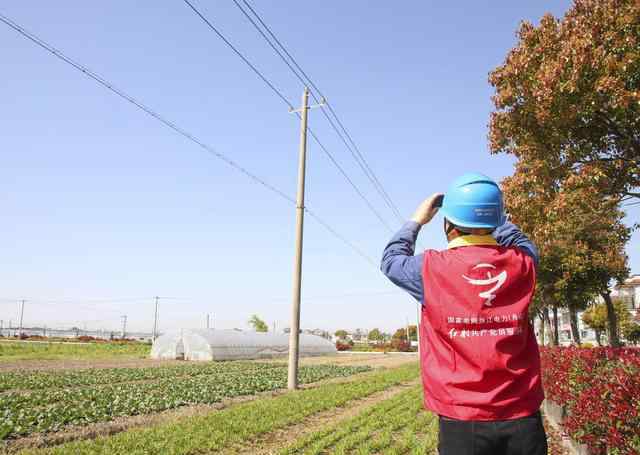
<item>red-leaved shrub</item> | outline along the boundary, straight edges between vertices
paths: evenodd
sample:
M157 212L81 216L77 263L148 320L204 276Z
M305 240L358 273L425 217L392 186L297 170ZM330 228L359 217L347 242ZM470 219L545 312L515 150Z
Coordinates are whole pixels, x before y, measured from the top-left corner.
M341 342L339 339L336 343L336 347L337 351L345 351L350 350L352 349L352 345L346 342Z
M576 440L587 445L595 454L640 454L640 350L633 348L594 348L560 347L558 348L541 348L543 382L547 399L565 407L567 415L563 425L566 431Z

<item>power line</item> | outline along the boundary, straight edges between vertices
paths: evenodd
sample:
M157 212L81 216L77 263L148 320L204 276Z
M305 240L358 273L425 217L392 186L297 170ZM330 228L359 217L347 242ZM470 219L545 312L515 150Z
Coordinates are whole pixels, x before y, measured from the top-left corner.
M210 154L224 162L249 178L290 203L295 204L295 200L282 191L246 169L225 155L217 151L192 134L183 129L123 91L117 88L110 82L81 64L73 60L57 49L5 16L0 13L0 21L54 56L78 70L110 91L146 113L177 133L194 143ZM314 214L310 213L313 218L326 229L356 252L360 256L367 257L368 262L373 263L371 259L340 234L327 223Z
M289 109L294 110L293 105L271 81L265 76L250 62L248 58L237 49L192 3L188 0L183 1L230 49L242 59L242 60L253 72L257 74L262 81L285 103ZM335 158L322 143L312 129L308 128L309 133L327 156L331 162L339 171L367 206L389 231L393 231L390 227L371 203L339 164ZM318 98L314 94L314 99L319 102ZM323 108L322 112L326 117L326 113ZM295 114L299 117L299 113ZM295 72L293 68L289 67Z
M238 0L232 0L235 4L270 46L274 50L293 73L304 85L310 85L321 98L325 99L325 103L343 132L341 133L329 115L323 108L323 113L336 133L340 138L381 197L401 222L404 220L394 203L369 165L353 139L340 119L332 106L317 86L310 78L297 62L296 60L251 5L246 0L242 0L245 5L260 23L267 32L271 38L267 37L260 27L239 3ZM279 46L282 52L272 43L271 39ZM319 100L312 91L312 95L317 102ZM350 144L346 141L344 136L346 136ZM281 53L284 52L289 60ZM296 69L291 66L292 62Z

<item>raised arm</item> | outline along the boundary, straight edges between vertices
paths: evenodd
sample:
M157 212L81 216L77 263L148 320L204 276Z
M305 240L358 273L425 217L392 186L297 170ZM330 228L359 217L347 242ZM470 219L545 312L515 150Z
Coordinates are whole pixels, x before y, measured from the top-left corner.
M401 229L395 234L385 248L383 254L381 265L381 270L394 284L410 293L417 300L422 303L423 299L422 266L423 258L422 254L414 256L415 244L421 226L412 220L403 225Z
M408 292L422 304L424 303L424 296L422 276L423 254L414 256L416 239L422 226L427 223L435 216L442 201L443 194L435 193L429 198L422 202L415 212L410 221L404 224L387 245L384 250L381 265L381 271L395 284Z
M507 247L514 246L522 250L527 254L532 257L537 266L539 259L538 250L530 239L514 224L508 221L493 231L493 235L499 245Z

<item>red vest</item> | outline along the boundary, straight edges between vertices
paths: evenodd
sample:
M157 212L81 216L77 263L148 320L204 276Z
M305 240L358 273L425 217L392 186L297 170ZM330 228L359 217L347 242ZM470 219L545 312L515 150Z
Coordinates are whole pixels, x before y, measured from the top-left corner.
M421 319L421 367L424 390L425 407L440 415L461 420L496 420L511 419L531 415L538 410L544 397L541 381L539 349L527 313L535 289L535 266L532 258L516 248L498 247L490 236L464 236L453 241L448 250L443 251L427 250L424 255L423 278L425 299Z

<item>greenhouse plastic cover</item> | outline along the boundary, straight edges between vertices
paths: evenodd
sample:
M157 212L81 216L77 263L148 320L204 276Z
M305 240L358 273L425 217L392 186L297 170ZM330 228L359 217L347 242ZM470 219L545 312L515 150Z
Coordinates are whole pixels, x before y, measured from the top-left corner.
M288 354L289 334L281 334L247 332L232 330L200 329L185 329L179 332L163 334L154 341L151 353L153 359L217 360L253 359L274 357ZM306 356L332 354L337 352L332 342L316 335L300 334L299 355Z

